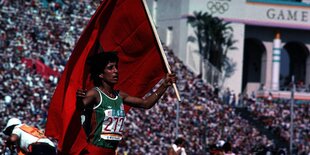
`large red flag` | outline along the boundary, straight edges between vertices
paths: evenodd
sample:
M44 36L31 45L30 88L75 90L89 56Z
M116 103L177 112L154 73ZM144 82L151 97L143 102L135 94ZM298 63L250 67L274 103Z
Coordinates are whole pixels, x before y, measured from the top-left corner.
M163 60L160 54L158 43L157 43L142 1L140 0L104 0L92 17L77 43L67 64L52 98L48 114L48 118L46 126L46 135L58 139L58 150L63 154L78 154L87 145L86 136L81 126L80 113L75 111L76 91L79 88L83 88L90 89L88 74L89 74L86 63L87 57L99 51L100 46L106 51L117 51L119 58L119 82L116 87L130 95L142 97L164 76L165 68Z

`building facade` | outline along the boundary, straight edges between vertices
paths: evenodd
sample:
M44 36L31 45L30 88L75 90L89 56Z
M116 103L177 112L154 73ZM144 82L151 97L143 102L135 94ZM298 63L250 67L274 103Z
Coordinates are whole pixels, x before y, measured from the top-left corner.
M186 17L196 11L208 12L214 16L224 19L224 21L230 22L233 29L234 38L238 42L234 45L238 50L229 51L228 55L236 64L236 68L234 74L229 78L224 81L223 86L228 87L238 93L245 92L250 92L263 86L264 89L276 91L288 89L293 76L296 82L306 87L310 84L310 60L309 56L310 42L310 4L305 0L237 0L147 0L148 4L157 26L159 35L162 41L170 47L178 57L196 73L199 71L199 59L198 48L196 44L188 41L189 36L195 36L192 28L187 22Z

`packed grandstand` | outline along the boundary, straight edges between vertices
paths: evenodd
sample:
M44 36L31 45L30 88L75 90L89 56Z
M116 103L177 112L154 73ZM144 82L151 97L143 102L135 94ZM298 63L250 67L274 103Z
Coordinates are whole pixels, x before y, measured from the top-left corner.
M80 0L73 3L59 0L0 0L0 73L0 112L1 118L0 125L1 131L9 118L16 117L28 124L44 130L50 101L60 76L77 40L100 1ZM260 152L270 152L274 154L287 153L290 139L290 117L289 100L267 100L255 98L255 94L243 95L235 94L227 88L222 88L219 95L211 84L207 84L185 66L173 53L169 48L165 47L169 63L179 79L177 85L181 94L179 128L179 133L187 140L186 149L187 154L213 154L221 149L223 142L230 142L232 146L232 151L237 154L254 154ZM119 146L118 154L166 154L168 148L177 136L175 131L176 127L176 107L178 102L172 89L161 98L158 104L149 110L131 109L128 115L124 139ZM310 151L310 103L302 102L294 105L294 154L308 155ZM9 150L5 148L5 136L1 132L0 137L0 154L9 154Z

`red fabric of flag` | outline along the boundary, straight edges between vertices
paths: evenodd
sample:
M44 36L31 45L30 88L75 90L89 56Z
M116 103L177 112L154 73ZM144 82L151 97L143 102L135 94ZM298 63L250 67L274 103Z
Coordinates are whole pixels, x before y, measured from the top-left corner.
M164 76L165 70L164 63L160 54L159 48L157 43L147 15L141 0L104 0L92 17L77 43L67 64L52 98L49 110L46 128L46 135L54 138L58 140L58 146L59 154L79 154L83 148L87 147L86 135L81 126L80 113L75 111L76 97L76 92L78 88L82 88L91 89L89 78L89 74L86 63L87 57L99 51L98 49L100 45L104 51L117 51L119 58L119 82L116 88L134 96L142 97Z

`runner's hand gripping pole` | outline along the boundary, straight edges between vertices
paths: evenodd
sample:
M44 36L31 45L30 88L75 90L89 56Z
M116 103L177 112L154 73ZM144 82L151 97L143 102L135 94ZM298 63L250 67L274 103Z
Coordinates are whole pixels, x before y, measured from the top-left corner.
M153 18L151 18L149 10L145 0L142 0L143 2L146 13L148 16L149 21L150 23L155 37L161 53L161 55L164 61L166 67L169 74L171 74L171 71L170 66L168 62L167 58L165 54L160 40L156 30L155 27L154 23L151 19ZM181 100L179 93L179 92L175 83L173 83L173 87L176 94L176 96L178 100L178 101L182 101Z

